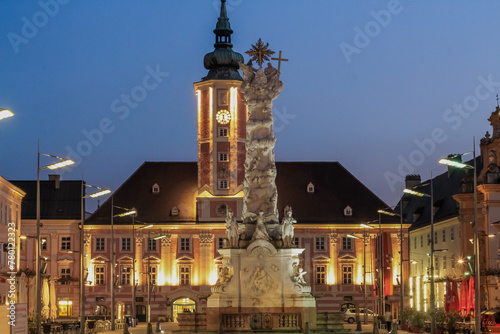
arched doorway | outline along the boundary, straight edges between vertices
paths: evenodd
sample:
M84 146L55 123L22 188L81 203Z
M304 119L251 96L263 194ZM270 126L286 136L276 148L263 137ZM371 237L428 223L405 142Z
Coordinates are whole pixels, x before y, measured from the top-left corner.
M177 300L173 302L173 321L177 323L177 314L184 312L195 312L196 308L196 302L188 298L183 298Z

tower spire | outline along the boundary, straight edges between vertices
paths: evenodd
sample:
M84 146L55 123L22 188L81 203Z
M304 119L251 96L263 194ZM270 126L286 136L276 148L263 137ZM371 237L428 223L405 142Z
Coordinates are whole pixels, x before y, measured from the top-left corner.
M243 80L237 70L239 69L239 63L244 61L243 56L239 53L233 51L232 49L231 36L233 32L227 15L226 0L221 0L221 8L220 15L217 22L216 27L213 31L216 36L216 41L214 45L215 49L214 51L205 55L204 61L204 65L206 69L210 70L207 76L201 80L219 79L232 80Z

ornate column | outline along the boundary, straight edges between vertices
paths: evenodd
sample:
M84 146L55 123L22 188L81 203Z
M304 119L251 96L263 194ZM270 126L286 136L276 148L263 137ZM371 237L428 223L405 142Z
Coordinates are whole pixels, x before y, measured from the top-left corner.
M276 140L273 129L272 101L278 97L280 92L283 88L283 84L278 77L278 71L269 64L266 69L262 69L263 62L269 60L269 56L274 53L260 39L256 45L252 45L252 49L246 52L251 56L251 60L256 60L260 68L256 69L250 64L240 63L240 68L244 73L245 79L240 88L243 94L248 113L246 128L246 145L245 176L243 184L244 193L242 217L245 223L256 222L258 214L262 211L265 223L279 223L279 217L277 209L277 188L275 183L276 173L274 150Z
M213 239L214 237L211 231L205 231L201 230L199 235L200 249L199 272L200 281L200 285L211 285L209 284L211 274L213 271L214 263L212 253L213 255Z
M158 281L162 285L172 285L171 275L168 274L171 272L172 263L171 258L171 236L169 231L165 231L161 233L167 237L161 239L161 258L160 273L163 281Z

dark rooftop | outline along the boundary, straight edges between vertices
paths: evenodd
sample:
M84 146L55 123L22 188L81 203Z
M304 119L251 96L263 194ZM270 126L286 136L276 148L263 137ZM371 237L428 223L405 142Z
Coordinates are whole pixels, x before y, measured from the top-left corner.
M278 207L281 217L285 206L292 206L295 218L301 223L361 224L378 218L377 210L388 206L350 173L339 162L277 162ZM134 207L138 212L137 220L152 223L197 223L195 197L197 190L197 162L145 162L114 194L114 205L130 209ZM109 224L110 220L111 197L87 220L85 224ZM118 224L123 223L130 224L130 217L114 218L114 223ZM383 219L383 223L399 223L399 218L389 217ZM170 210L175 207L179 209L179 216L170 216ZM344 209L348 206L352 209L352 215L344 215ZM307 192L308 183L314 184L314 192ZM159 187L159 193L153 193L152 188L156 183ZM116 208L113 213L115 215L123 211Z
M79 220L81 217L81 185L82 181L60 181L60 187L56 190L56 181L40 181L40 219L70 219ZM9 181L13 184L23 190L26 194L21 203L21 219L36 219L36 181Z

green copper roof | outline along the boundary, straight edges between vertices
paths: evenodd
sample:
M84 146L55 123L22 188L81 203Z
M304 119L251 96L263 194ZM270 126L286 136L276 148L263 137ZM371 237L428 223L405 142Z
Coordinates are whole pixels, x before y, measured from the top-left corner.
M221 12L214 32L216 36L215 50L212 52L205 55L204 60L204 67L209 70L208 75L201 80L210 80L214 79L225 80L243 80L238 71L239 67L239 63L244 61L242 54L232 51L231 35L233 31L231 28L227 14L226 5L226 0L221 0Z

